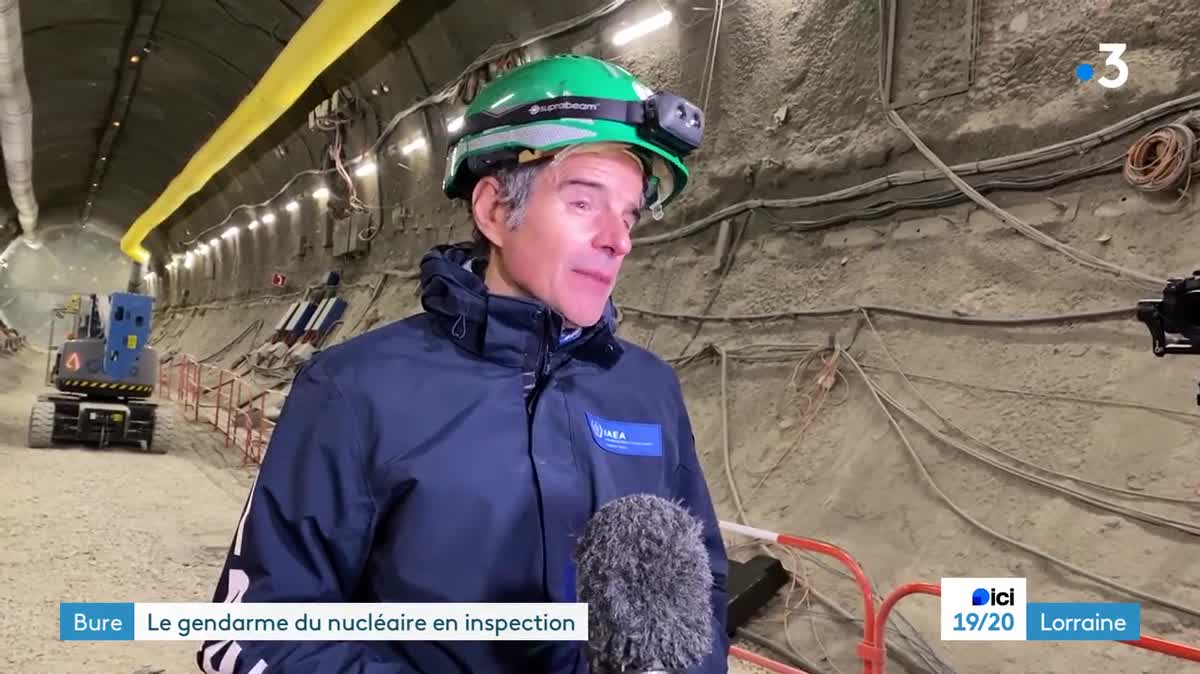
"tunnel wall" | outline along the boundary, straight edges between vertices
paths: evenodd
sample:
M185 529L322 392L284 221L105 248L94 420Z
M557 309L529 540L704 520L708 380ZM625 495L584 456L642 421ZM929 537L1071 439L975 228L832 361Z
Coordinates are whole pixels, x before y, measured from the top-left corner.
M893 95L905 117L936 152L951 163L1026 149L1087 132L1159 101L1196 81L1185 67L1196 47L1186 37L1200 30L1200 14L1179 2L1162 1L1117 8L1105 2L983 2L973 20L968 0L909 3L897 18ZM746 196L775 197L826 191L899 169L928 166L899 131L887 124L878 101L878 10L872 2L836 1L819 3L733 3L724 10L710 92L706 143L694 160L695 182L662 223L647 222L644 233L671 229ZM191 303L270 292L271 272L285 272L299 284L337 268L352 276L380 268L410 268L432 243L469 236L466 210L441 196L439 185L446 147L445 121L462 109L450 102L404 118L383 145L376 177L354 181L371 203L368 226L379 229L364 260L336 260L324 239L325 208L309 196L316 180L304 177L272 202L279 221L219 245L217 253L158 282L164 303L177 303L184 287ZM477 45L475 51L501 33L461 20L464 11L455 5L410 38L410 45L379 53L358 81L347 82L372 110L348 130L350 145L361 149L395 110L452 80L465 57L444 55L445 42ZM619 50L603 40L618 23L645 15L644 7L633 4L582 29L532 46L533 54L574 50L612 58L658 88L679 92L698 102L705 98L705 64L711 32L710 12L685 12L669 27ZM252 164L241 163L221 179L225 187L167 230L176 247L224 220L232 205L263 201L322 154L327 136L301 127L272 151L260 152ZM1112 25L1123 26L1131 73L1128 83L1116 92L1074 79L1077 62L1102 63L1096 44ZM430 139L426 148L405 157L398 148L418 136ZM920 97L963 88L968 91L918 104ZM297 198L302 209L291 215L280 208L289 198ZM251 214L238 212L228 223L245 225ZM221 234L220 225L198 240Z

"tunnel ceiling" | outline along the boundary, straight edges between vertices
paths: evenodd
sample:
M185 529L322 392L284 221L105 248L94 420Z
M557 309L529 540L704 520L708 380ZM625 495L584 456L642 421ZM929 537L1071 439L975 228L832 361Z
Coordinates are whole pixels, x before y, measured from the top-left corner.
M34 108L34 185L42 212L73 214L120 232L148 206L247 93L320 0L57 0L50 2L27 0L20 3L26 70ZM4 181L5 203L11 204Z
M26 71L34 107L34 185L42 213L105 228L118 237L150 205L257 82L321 0L57 0L50 2L27 0L20 2ZM396 88L378 101L383 115L404 107L448 83L489 46L604 6L623 7L629 0L528 0L516 3L487 0L403 0L353 48L327 70L289 112L164 224L166 230L196 214L205 221L234 204L265 199L299 169L312 167L312 150L303 148L278 162L257 161L302 127L308 111L337 88L360 79L390 78ZM0 184L1 203L13 213L6 180Z

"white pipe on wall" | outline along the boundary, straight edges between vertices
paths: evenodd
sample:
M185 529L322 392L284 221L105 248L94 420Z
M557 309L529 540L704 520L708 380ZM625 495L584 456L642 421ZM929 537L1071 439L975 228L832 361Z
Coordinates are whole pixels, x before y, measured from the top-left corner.
M0 141L8 184L13 202L17 209L19 221L26 238L31 241L38 222L38 206L33 187L32 103L24 67L22 33L18 0L0 0Z

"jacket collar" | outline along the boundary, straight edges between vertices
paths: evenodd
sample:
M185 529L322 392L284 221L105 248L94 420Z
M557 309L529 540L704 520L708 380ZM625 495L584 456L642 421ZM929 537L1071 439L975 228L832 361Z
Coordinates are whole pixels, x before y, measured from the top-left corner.
M617 311L610 298L599 323L583 329L574 339L560 340L564 335L570 337L570 330L564 333L562 316L540 301L489 294L481 276L481 270L473 269L480 260L472 260L471 243L437 245L424 255L420 264L421 306L431 315L447 336L463 348L485 359L512 365L524 365L540 348L571 353L574 357L607 364L621 354L621 348L615 336Z

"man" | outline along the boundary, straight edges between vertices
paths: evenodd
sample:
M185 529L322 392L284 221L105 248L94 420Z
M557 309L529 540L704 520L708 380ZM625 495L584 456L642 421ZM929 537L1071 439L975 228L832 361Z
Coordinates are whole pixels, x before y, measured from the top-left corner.
M659 209L682 190L689 174L680 159L699 144L703 121L695 107L669 95L652 95L626 72L599 60L564 55L525 65L492 82L471 105L464 129L451 147L444 187L448 196L468 198L477 230L475 244L434 247L421 261L422 312L321 352L298 373L235 535L214 600L257 602L574 602L573 544L593 513L606 502L629 493L654 493L678 500L703 521L714 578L713 653L696 674L726 673L725 588L727 561L677 378L669 366L649 352L615 337L615 313L609 297L643 209ZM203 671L237 674L584 674L588 658L576 642L208 642L197 655ZM636 429L641 442L621 441L621 434Z

